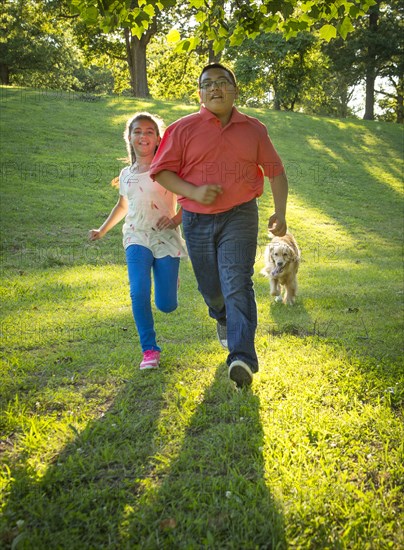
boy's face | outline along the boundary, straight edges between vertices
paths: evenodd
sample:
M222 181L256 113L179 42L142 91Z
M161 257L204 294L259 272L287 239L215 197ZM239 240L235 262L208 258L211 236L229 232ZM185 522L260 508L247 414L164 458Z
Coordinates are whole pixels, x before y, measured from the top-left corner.
M230 113L233 107L235 99L237 98L237 88L233 83L227 71L221 68L212 68L204 72L201 78L199 93L200 99L207 109L220 118L220 116L224 116Z

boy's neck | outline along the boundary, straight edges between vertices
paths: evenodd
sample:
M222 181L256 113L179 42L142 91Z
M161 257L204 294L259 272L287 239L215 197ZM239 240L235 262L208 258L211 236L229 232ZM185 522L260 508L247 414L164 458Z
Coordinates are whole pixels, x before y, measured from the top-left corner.
M228 124L232 116L233 111L233 107L229 112L225 113L216 113L207 109L208 110L221 122L221 126L224 127Z

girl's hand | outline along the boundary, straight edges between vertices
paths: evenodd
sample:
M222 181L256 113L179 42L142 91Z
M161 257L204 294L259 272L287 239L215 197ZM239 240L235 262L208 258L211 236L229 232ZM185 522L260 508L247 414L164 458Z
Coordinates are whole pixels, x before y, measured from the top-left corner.
M102 234L100 230L96 229L93 229L88 232L88 239L92 241L93 241L101 239L103 235Z
M162 216L157 222L156 225L157 229L161 230L166 229L175 229L177 225L174 221L174 220L166 216Z

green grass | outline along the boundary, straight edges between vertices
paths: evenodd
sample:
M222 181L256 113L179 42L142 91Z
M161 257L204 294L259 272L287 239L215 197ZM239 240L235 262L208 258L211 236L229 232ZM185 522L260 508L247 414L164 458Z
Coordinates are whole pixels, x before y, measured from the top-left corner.
M88 244L87 230L100 224L116 201L117 191L108 184L119 172L125 152L122 134L125 121L134 111L146 109L161 115L167 123L195 110L194 106L113 97L85 103L76 95L2 88L0 101L2 170L1 193L2 354L0 412L1 495L0 547L16 549L243 549L396 549L404 546L403 323L402 239L403 235L402 128L394 124L321 118L283 112L247 110L267 124L269 132L286 165L290 183L288 222L302 249L303 260L299 274L299 296L295 307L271 303L267 280L260 276L267 237L265 227L273 204L268 188L260 201L261 224L254 281L260 317L256 341L261 370L251 389L236 392L227 381L226 355L216 341L215 328L198 293L189 261L181 264L180 308L169 316L156 312L156 328L163 350L161 370L141 374L139 344L132 318L120 228L116 228L100 243Z

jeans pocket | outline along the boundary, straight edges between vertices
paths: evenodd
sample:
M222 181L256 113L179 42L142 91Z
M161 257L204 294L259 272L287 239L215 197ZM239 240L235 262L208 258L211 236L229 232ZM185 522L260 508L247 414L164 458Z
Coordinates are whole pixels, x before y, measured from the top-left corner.
M198 214L196 213L191 212L183 210L182 224L185 231L192 228L197 222L198 218Z

